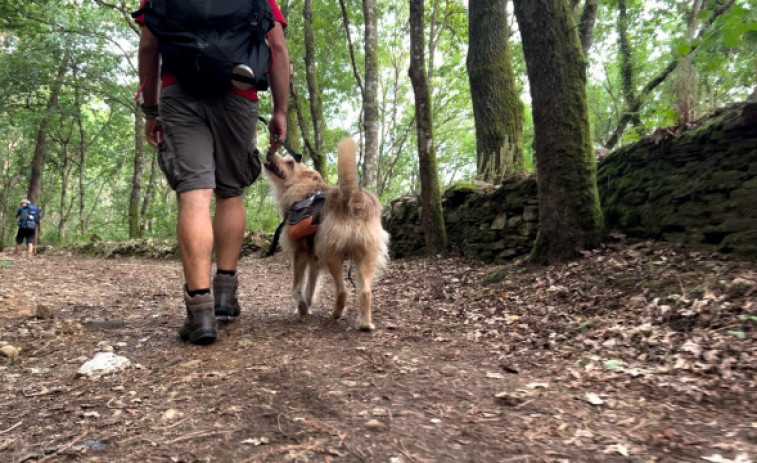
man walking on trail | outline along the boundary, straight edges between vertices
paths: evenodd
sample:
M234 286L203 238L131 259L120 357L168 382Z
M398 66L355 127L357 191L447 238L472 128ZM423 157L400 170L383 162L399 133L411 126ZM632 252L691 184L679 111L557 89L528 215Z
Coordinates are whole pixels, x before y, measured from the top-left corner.
M27 248L27 256L32 257L36 252L36 235L40 221L39 209L30 203L28 199L23 199L15 215L18 220L18 231L16 237L15 255L19 254L21 244L26 240Z
M261 165L256 146L256 124L258 116L258 91L270 86L273 102L273 113L269 126L271 146L275 149L286 136L286 116L289 87L289 59L283 32L287 24L275 0L143 0L141 9L133 15L141 27L139 51L139 73L147 142L158 149L158 161L170 185L177 193L179 205L177 236L185 280L184 291L186 318L179 332L181 339L196 344L210 344L217 338L216 316L231 318L239 315L237 264L243 240L246 218L242 196L244 188L252 184L260 173ZM205 57L203 53L213 54L213 48L239 47L239 41L248 53L257 53L254 46L265 45L267 69L264 73L268 80L262 85L254 80L261 75L249 61L221 62L231 52ZM190 42L199 47L197 53L189 59L179 56L178 48ZM215 249L216 273L211 280L211 256ZM254 35L262 26L260 43L255 43ZM211 202L215 196L215 215L211 218ZM186 24L185 29L177 31L176 24ZM213 75L207 78L195 74L203 72ZM174 36L182 36L181 40L173 41ZM162 21L170 25L163 29Z

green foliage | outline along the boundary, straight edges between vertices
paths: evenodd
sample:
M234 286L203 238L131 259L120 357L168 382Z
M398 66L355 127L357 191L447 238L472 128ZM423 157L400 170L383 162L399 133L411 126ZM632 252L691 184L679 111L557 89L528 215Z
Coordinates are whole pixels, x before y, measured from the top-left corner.
M6 0L0 3L0 136L5 141L0 148L0 244L10 243L16 227L12 218L19 198L26 196L32 158L41 126L46 123L46 159L40 205L43 215L41 242L84 242L93 234L105 240L128 238L128 206L135 152L134 95L137 89L136 66L137 36L125 16L137 1L120 11L117 3L40 0ZM670 0L628 1L634 84L638 91L676 57L692 55L697 73L700 101L698 115L746 95L755 84L754 51L757 41L757 9L754 0L739 0L704 33L692 40L685 39L689 3ZM432 92L434 138L441 186L473 180L475 173L475 135L465 62L469 24L464 0L430 0L426 2L427 55L433 47L433 61L427 60ZM382 201L419 190L412 88L408 76L408 2L404 0L377 0L379 19L380 176ZM335 146L343 136L362 137L361 97L347 42L347 31L353 43L357 73L364 78L362 0L345 0L350 26L345 29L338 1L314 0L314 27L316 35L316 60L326 127L325 137L330 181L335 179ZM598 147L613 131L623 111L617 41L617 2L601 1L589 61L587 90L594 144ZM307 138L313 138L304 74L303 0L280 0L288 15L287 39ZM145 237L173 237L177 213L176 198L157 169L148 209L144 212ZM625 131L621 141L628 143L658 127L675 123L672 78L644 97L639 126ZM513 67L525 103L524 140L525 167L533 171L533 127L525 66L517 24L510 18ZM265 180L261 179L245 193L248 228L272 231L280 221ZM58 102L48 109L52 85L65 58L69 57ZM147 194L151 176L152 148L148 147L141 182L143 195ZM269 117L272 108L270 94L262 94L260 114ZM715 2L706 2L708 7L696 17L702 25L710 20ZM264 148L268 138L261 125L258 143Z

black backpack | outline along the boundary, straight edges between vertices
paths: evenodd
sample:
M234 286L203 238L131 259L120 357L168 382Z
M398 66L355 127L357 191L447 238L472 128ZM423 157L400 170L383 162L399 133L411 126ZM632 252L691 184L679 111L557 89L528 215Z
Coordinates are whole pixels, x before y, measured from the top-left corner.
M235 85L241 88L255 88L262 91L269 88L269 70L271 62L271 50L265 34L274 27L273 11L267 0L147 0L143 7L131 15L135 18L144 14L144 25L157 37L163 66L162 70L176 76L184 88L191 92L204 94L224 92L232 87L232 78L236 81Z

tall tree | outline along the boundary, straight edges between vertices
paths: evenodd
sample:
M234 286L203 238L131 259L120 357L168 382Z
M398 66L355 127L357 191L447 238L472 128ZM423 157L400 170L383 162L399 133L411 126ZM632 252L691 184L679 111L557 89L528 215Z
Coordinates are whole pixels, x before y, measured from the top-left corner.
M695 110L698 102L697 91L697 75L692 54L687 54L680 57L675 77L675 108L678 120L685 123L693 122L695 118ZM685 39L688 44L694 39L699 25L699 15L704 7L704 0L693 0L690 11L688 12Z
M310 146L310 154L314 164L314 168L325 178L327 178L325 162L325 151L324 128L323 116L321 98L321 92L319 86L315 55L315 39L313 23L313 0L304 0L303 7L304 31L305 58L306 76L313 129L313 134L314 146Z
M143 117L139 104L135 104L134 145L134 152L132 177L128 211L128 222L129 238L134 239L140 236L142 228L140 225L140 206L142 183L142 175L144 168L144 149L145 145Z
M636 73L634 71L634 59L629 35L628 12L627 4L626 0L618 0L618 34L620 57L621 89L623 96L625 108L640 108L641 104L635 88L634 79ZM630 121L636 129L636 131L639 136L643 135L643 128L638 110L630 114Z
M483 181L496 182L506 175L520 172L523 168L523 106L520 100L513 71L508 41L507 0L469 0L469 47L467 59L467 65L476 131L477 159L477 174Z
M441 202L436 155L433 139L431 101L425 68L424 41L424 0L410 0L410 63L409 74L413 87L415 98L417 141L419 160L419 172L421 188L421 219L425 236L426 252L433 256L446 249L447 243L447 238Z
M531 256L532 262L543 263L563 261L580 256L580 251L598 246L602 235L603 223L596 181L596 166L592 146L586 98L586 66L577 31L566 0L514 0L515 12L521 34L532 98L539 205L539 232Z
M58 103L58 100L64 81L69 62L71 58L69 52L64 52L55 78L50 87L50 95L47 102L45 114L43 116L37 131L35 146L31 166L31 172L27 194L27 198L34 204L39 201L42 185L42 179L45 160L45 153L47 142L47 126L52 112Z
M375 192L379 191L379 178L378 171L379 161L378 157L379 151L379 107L378 96L379 74L378 43L378 18L376 6L376 0L363 0L364 23L365 86L363 97L363 121L365 138L364 149L364 174L362 180L362 184Z

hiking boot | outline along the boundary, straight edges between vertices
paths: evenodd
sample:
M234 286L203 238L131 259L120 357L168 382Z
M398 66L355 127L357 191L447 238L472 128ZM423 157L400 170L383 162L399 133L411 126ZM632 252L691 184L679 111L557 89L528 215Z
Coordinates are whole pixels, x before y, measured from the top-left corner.
M215 300L215 315L219 317L238 317L241 309L237 298L238 276L236 272L234 275L222 274L217 274L213 280L213 292Z
M190 297L185 288L184 295L187 315L183 325L178 332L183 341L188 341L194 344L209 344L215 341L217 337L216 326L216 319L214 313L214 301L213 294L202 294Z

